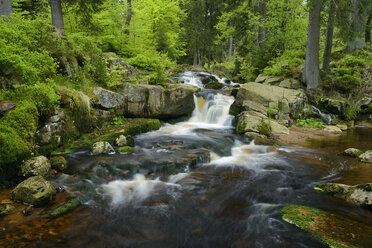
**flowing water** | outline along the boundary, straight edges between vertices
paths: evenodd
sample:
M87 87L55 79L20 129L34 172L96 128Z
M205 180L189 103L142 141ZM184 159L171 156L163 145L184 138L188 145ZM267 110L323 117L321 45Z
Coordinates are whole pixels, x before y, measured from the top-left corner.
M130 155L91 156L86 148L66 156L70 169L69 174L64 174L53 182L57 185L64 185L68 193L58 194L52 209L66 198L66 194L79 197L85 204L67 215L54 219L47 218L46 211L36 211L32 216L24 217L21 213L0 219L0 228L6 228L0 235L0 245L7 247L283 247L324 247L312 236L281 220L279 209L290 204L298 204L320 208L341 214L371 225L372 214L368 210L353 206L312 190L315 184L325 182L363 183L372 181L372 167L340 154L344 148L352 146L366 150L372 147L372 129L357 128L340 137L329 140L309 142L306 147L284 147L276 149L270 146L255 145L251 140L235 134L229 110L234 98L214 91L203 91L195 95L195 109L190 120L172 125L166 124L160 130L136 136L134 153ZM372 247L372 241L361 246Z

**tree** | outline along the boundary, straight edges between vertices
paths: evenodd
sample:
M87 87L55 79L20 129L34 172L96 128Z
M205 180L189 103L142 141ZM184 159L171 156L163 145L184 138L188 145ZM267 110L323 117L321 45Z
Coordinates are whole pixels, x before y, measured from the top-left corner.
M326 40L323 58L323 70L325 71L329 71L330 62L331 58L332 47L333 41L335 12L335 4L334 0L330 0L329 7L329 12L328 19L326 36Z
M55 26L57 34L60 36L64 36L65 34L64 24L63 17L61 0L50 0L51 9L52 17L52 24Z
M13 10L11 0L0 0L0 16L4 15L6 16L10 16L12 14Z
M322 0L311 0L309 3L309 19L308 30L306 51L305 66L303 77L304 82L307 84L307 89L319 88L319 77L320 79L319 70L319 50L320 28L320 17L322 5Z

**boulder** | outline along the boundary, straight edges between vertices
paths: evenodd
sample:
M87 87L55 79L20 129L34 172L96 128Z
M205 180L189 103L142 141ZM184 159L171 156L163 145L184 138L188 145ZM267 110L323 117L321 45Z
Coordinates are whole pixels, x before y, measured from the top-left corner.
M344 200L352 204L356 205L360 205L368 207L372 207L372 183L366 184L362 184L354 186L344 185L346 184L330 183L323 184L319 184L314 187L315 189L333 196Z
M116 54L111 52L108 52L101 55L107 60L108 64L108 68L110 73L117 73L117 75L119 75L123 77L135 78L138 74L137 70L132 66L128 65L127 64L125 60L121 58Z
M41 176L35 176L29 178L18 185L12 192L12 199L15 201L22 202L26 204L37 206L41 206L47 203L52 200L53 196L56 192L55 188L47 181Z
M302 86L299 80L294 79L290 78L287 78L280 82L279 87L281 87L291 89L298 89L302 88Z
M341 134L342 132L342 131L339 127L330 125L329 126L325 126L324 131L334 134Z
M7 113L8 112L16 108L16 103L9 101L0 101L0 117L1 117Z
M248 100L256 103L263 106L267 109L270 103L274 103L278 105L278 107L283 106L286 113L281 109L280 110L283 114L287 114L294 118L301 118L304 114L304 109L307 104L307 99L303 91L283 88L282 87L272 86L255 83L248 83L240 87L237 94L235 103L233 104L235 108L242 108L244 101Z
M191 114L194 109L193 93L198 91L198 88L190 85L180 84L168 85L168 88L164 88L156 85L132 84L125 84L122 89L121 92L125 99L125 112L128 116L137 117L145 117L165 119L175 118Z
M39 156L26 161L21 166L21 170L22 176L26 177L37 176L48 177L46 176L50 175L51 165L49 161L46 157L42 156Z
M133 148L129 146L123 146L125 147L121 147L118 149L118 153L123 154L129 154L133 153Z
M12 205L8 203L0 203L0 217L8 214L14 211L16 208Z
M364 153L360 150L355 148L349 148L345 150L344 153L346 155L353 157L357 157L357 158L362 154Z
M336 247L340 248L345 247L365 247L366 242L368 243L372 234L372 229L371 225L365 224L352 218L338 214L329 212L314 208L304 206L290 205L280 210L283 220L291 224L295 225L299 228L312 234L312 236L330 247Z
M240 134L248 133L250 132L259 133L263 134L260 131L264 125L264 121L265 121L267 117L257 112L251 111L246 111L237 116L237 133Z
M124 135L120 135L115 141L115 144L120 147L126 146L128 142L127 141L126 137Z
M99 108L106 109L119 108L124 106L125 100L123 96L117 93L104 89L100 87L96 87L95 89L94 87L93 93L95 94L96 98L92 101L93 105Z
M98 142L93 144L92 149L92 151L93 155L104 154L116 153L113 147L107 142L105 142L101 141L103 142Z
M361 162L368 163L372 163L372 150L368 150L370 151L367 151L361 155L360 154L359 159Z
M347 131L348 127L346 124L337 124L336 126L342 130L343 131Z
M66 159L64 157L60 156L55 156L50 159L51 167L56 170L61 172L66 169L67 165Z
M271 120L268 122L270 123L271 131L272 134L290 134L290 133L289 129L286 126L279 124L277 121Z

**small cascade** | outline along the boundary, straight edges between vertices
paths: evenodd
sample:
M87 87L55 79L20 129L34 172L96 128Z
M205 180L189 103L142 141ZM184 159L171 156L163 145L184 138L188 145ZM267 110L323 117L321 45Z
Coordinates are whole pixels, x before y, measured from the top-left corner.
M219 82L225 86L231 85L229 86L235 86L239 84L233 82L225 77L221 78L216 75L208 73L208 72L185 71L185 72L175 75L174 78L181 81L185 84L196 86L200 88L204 88L204 82L206 81L210 82L211 81Z
M223 94L218 93L216 94L210 94L206 96L194 94L195 109L191 118L189 122L213 124L224 126L231 126L233 117L232 115L229 115L230 108L234 101L234 97L230 96L223 95Z
M331 124L332 120L332 118L328 115L324 113L323 113L316 107L312 105L310 105L311 108L313 112L321 118L324 124L329 125Z

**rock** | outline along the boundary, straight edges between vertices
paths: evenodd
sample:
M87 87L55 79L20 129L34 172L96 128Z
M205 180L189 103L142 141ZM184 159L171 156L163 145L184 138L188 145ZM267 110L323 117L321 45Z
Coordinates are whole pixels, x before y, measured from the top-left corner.
M330 125L329 126L325 126L324 131L329 132L335 134L341 134L342 132L342 131L339 127Z
M0 117L1 117L7 113L8 112L16 108L16 103L9 101L0 101Z
M265 85L256 83L248 83L239 88L237 93L236 100L233 105L236 108L242 108L244 101L251 101L263 106L267 109L270 103L275 103L284 115L288 115L295 119L297 119L303 116L305 107L307 104L307 99L305 95L302 91L290 89L274 86Z
M271 120L269 121L270 125L272 134L290 134L290 132L288 128L283 125L282 125L275 121Z
M317 239L331 247L335 247L339 248L346 247L365 247L366 241L368 242L372 236L372 228L371 226L347 217L317 209L304 206L290 205L280 210L283 220L298 227L303 230L309 232Z
M368 163L372 163L372 150L368 150L370 151L367 151L361 155L360 154L359 159L361 162Z
M41 176L35 176L27 179L19 184L12 192L12 199L15 201L22 202L30 205L39 206L45 205L47 203L52 200L53 196L56 192L55 188L47 181Z
M115 141L115 144L120 147L126 146L127 144L127 140L125 136L124 135L120 135Z
M16 209L13 205L6 203L5 204L1 203L0 206L0 217L8 214L12 212Z
M355 148L349 148L345 150L344 153L346 155L353 157L357 157L357 158L362 154L364 153L360 150Z
M330 183L323 184L319 184L314 187L315 189L333 196L344 200L350 203L355 205L359 205L367 207L372 207L372 183L366 184L362 184L354 186L344 185L346 184Z
M52 168L57 170L57 171L61 172L66 169L67 165L66 159L64 157L60 156L55 156L50 159L51 166Z
M123 77L135 78L138 74L137 70L132 66L128 65L127 65L126 61L114 53L110 52L108 52L101 55L107 60L110 74L111 73L115 73Z
M109 144L111 143L105 142L98 142L94 144L93 143L92 150L93 155L104 154L106 154L115 153L115 152L114 148Z
M191 114L194 109L194 103L193 98L194 92L198 92L198 88L190 85L180 84L169 85L166 89L160 86L155 85L133 84L124 84L123 88L121 92L125 99L125 112L128 116L135 117L147 117L164 119L175 118Z
M264 83L263 81L263 84L270 85L274 85L279 84L279 82L283 79L280 77L270 77L266 79Z
M347 131L348 127L346 124L337 124L336 126L342 130L343 131Z
M27 216L31 215L34 209L33 205L31 205L27 207L21 212L25 215L23 216Z
M97 108L110 109L115 108L119 108L124 106L125 100L123 96L117 93L104 89L100 87L96 87L93 91L97 98L96 100L93 100L93 105L99 107Z
M260 133L259 129L263 124L267 117L263 115L256 112L250 111L246 111L242 113L236 118L238 119L237 126L237 133L239 134L250 133L248 132Z
M94 126L101 127L107 122L112 122L113 120L116 116L120 116L120 114L116 114L115 112L112 112L100 109L95 109L94 112L96 118L93 120ZM124 114L123 110L121 116L125 115Z
M205 84L204 83L204 88L207 89L218 90L223 88L223 84L219 82L214 81L210 81L212 82L209 82Z
M22 176L26 177L37 176L47 177L50 173L51 168L51 164L47 158L43 156L39 156L26 161L21 166L21 170Z
M269 77L270 76L266 76L262 74L259 74L255 81L255 83L264 83Z
M78 207L82 205L82 203L79 198L75 197L77 198L72 198L67 200L66 202L59 206L55 209L49 212L49 216L52 218L56 218L65 214L72 211Z
M133 148L129 146L123 146L125 147L121 147L118 149L118 153L123 154L129 154L133 153Z
M279 87L281 87L291 89L298 89L302 88L302 86L300 82L301 81L299 81L295 79L287 78L280 82Z

